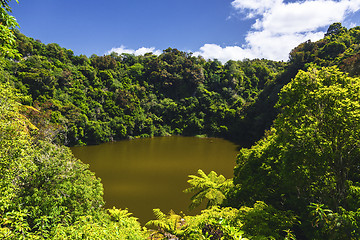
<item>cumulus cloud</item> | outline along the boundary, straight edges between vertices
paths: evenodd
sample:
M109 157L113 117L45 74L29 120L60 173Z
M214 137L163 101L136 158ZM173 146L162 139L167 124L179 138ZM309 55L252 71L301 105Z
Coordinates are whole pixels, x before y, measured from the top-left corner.
M247 12L247 17L251 18L255 16L255 15L259 15L264 13L270 9L274 6L277 5L283 1L281 0L236 0L231 3L232 5L235 9L243 11L243 12Z
M109 51L106 53L109 54L113 52L120 54L125 53L129 54L133 54L137 56L139 55L143 55L147 53L152 53L156 55L159 55L163 52L159 50L157 50L153 47L150 48L142 47L135 50L133 49L129 49L122 45L123 46L121 46L117 48L113 48Z
M349 14L359 11L360 7L360 0L305 0L286 3L282 0L234 0L232 3L233 8L239 11L240 14L244 14L246 18L255 19L255 22L245 38L246 43L244 46L222 47L212 44L206 44L195 54L199 54L207 58L216 58L224 62L231 59L258 58L264 58L276 60L288 60L288 55L291 50L299 44L310 39L314 41L321 39L324 35L322 29L335 22L343 22Z
M253 19L254 21L251 27L245 37L245 44L241 46L227 46L223 47L215 44L204 44L199 50L194 52L195 57L200 55L207 59L217 59L223 62L230 60L241 60L245 58L263 58L275 60L287 60L291 50L299 44L308 40L316 41L320 39L324 36L326 27L335 22L344 22L348 16L360 10L360 0L298 0L290 2L286 2L283 0L233 0L231 4L238 14L243 15L245 19ZM138 49L129 49L124 46L112 49L107 53L115 52L120 54L125 53L140 55L150 52L159 55L163 52L152 47L150 48L143 47Z
M224 47L224 48L215 44L205 44L205 45L201 47L199 51L193 53L193 55L198 56L200 55L206 59L216 59L222 62L225 62L231 59L232 60L241 60L245 58L250 58L248 59L254 58L256 57L251 50L242 48L237 46L232 46Z
M258 30L265 30L270 31L274 34L278 33L281 34L288 34L306 32L315 31L321 27L323 27L335 22L343 21L347 13L358 11L360 6L360 1L354 0L349 1L349 0L336 1L312 0L314 1L296 2L287 4L280 2L272 6L268 11L264 12L258 21L252 26ZM355 1L359 4L354 4Z
M289 52L295 47L301 43L306 41L310 39L314 41L320 39L324 36L324 32L311 32L304 34L298 33L292 34L288 34L274 35L268 31L260 31L256 32L251 32L247 34L246 40L249 44L249 49L253 54L255 56L259 58L263 58L275 60L288 60Z

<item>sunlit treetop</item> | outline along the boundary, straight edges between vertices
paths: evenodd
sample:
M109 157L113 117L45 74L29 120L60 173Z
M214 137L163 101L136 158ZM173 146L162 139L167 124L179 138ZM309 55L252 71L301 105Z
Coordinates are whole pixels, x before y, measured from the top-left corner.
M9 13L11 10L8 4L9 0L0 0L1 7L0 10L0 56L5 57L11 58L15 59L20 57L20 55L16 49L15 48L15 37L13 33L13 29L19 26L18 25L18 24L13 16L9 15Z

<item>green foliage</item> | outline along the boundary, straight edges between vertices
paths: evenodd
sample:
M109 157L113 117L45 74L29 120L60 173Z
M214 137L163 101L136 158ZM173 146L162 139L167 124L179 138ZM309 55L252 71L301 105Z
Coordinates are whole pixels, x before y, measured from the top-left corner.
M345 31L347 30L343 27L342 27L341 23L334 23L330 25L325 36L328 36L337 35L344 31Z
M222 204L225 198L225 194L232 186L232 179L227 179L222 175L218 176L216 172L212 171L207 175L199 168L198 173L199 176L193 175L188 175L191 179L187 182L192 186L184 190L185 193L191 193L196 192L194 196L191 197L191 203L189 207L191 209L198 207L206 198L208 201L206 206L209 207Z
M232 61L223 65L219 62L215 63L207 62L203 59L175 49L168 49L158 56L153 55L137 56L126 54L119 55L115 53L105 56L93 56L89 59L84 56L74 56L71 50L65 49L56 44L43 44L39 41L26 37L16 30L17 50L24 56L19 62L5 61L4 72L10 75L8 81L22 91L22 93L31 95L33 107L47 114L40 120L44 123L38 129L44 134L51 124L55 137L52 141L66 145L93 144L127 138L150 136L165 136L174 134L218 136L237 140L244 137L236 132L241 128L241 112L245 105L254 102L259 93L276 78L279 70L275 67L286 64L263 60ZM33 113L29 118L33 121L40 121ZM83 129L83 134L79 134L79 129Z
M150 237L158 239L167 239L171 238L190 239L239 239L246 240L246 238L241 238L244 232L240 230L241 223L237 221L238 210L230 208L221 209L218 207L212 207L203 211L201 215L191 216L181 216L176 214L172 211L167 215L161 212L160 209L154 209L154 214L157 219L149 221L146 225L149 227L156 227L156 230L150 230Z
M174 134L225 137L249 146L263 135L265 129L271 129L252 148L240 150L234 177L235 184L212 171L207 175L199 169L198 176L190 175L188 192L195 193L190 207L194 208L207 199L207 209L197 216L181 216L171 212L167 216L158 209L153 211L157 219L149 222L156 230L150 233L163 238L204 239L295 239L295 235L304 239L359 239L360 174L358 164L359 155L360 79L353 77L360 74L360 27L346 29L336 22L330 26L324 38L316 42L306 41L291 51L289 63L259 60L230 61L224 64L216 60L207 60L170 48L158 56L151 54L140 56L113 53L106 56L74 56L73 52L56 44L45 44L25 36L15 29L17 25L6 0L1 2L0 26L0 239L146 239L138 222L125 210L112 209L105 212L102 208L102 187L100 181L80 162L73 157L67 148L52 144L79 145L90 144L135 137L165 136ZM239 208L219 208L222 203ZM354 79L334 67L322 68L337 65ZM273 108L278 101L278 109Z
M87 170L87 166L82 163L73 157L69 149L62 147L58 147L46 142L38 142L35 151L34 161L36 168L30 172L30 176L24 179L24 187L19 190L18 197L15 203L27 203L23 208L29 211L28 221L34 224L29 225L35 230L38 226L36 220L39 216L48 217L47 221L50 227L60 222L65 223L70 223L85 214L92 214L99 210L103 203L102 197L103 189L99 180L94 177L94 174Z
M16 101L23 99L9 85L0 83L0 220L0 239L47 239L51 238L62 239L145 239L139 223L125 210L111 209L106 215L102 209L103 201L103 188L99 180L88 170L88 166L73 157L70 150L63 146L57 146L47 141L35 140L38 130L21 112L24 108L29 109Z
M327 68L319 71L312 69L306 73L300 72L294 80L282 90L279 103L284 111L278 118L276 125L280 127L285 134L280 133L283 141L287 141L288 155L294 155L289 151L296 151L298 156L292 156L292 158L308 168L298 171L292 166L288 169L302 176L308 188L315 182L315 186L305 190L309 193L316 193L317 198L333 208L344 204L348 205L345 200L349 192L349 180L355 180L358 173L354 171L357 165L357 159L360 153L357 148L360 142L359 136L360 130L358 123L360 119L359 91L360 85L359 79L348 77L334 68ZM310 171L312 176L304 172ZM298 185L299 189L304 189ZM322 188L313 188L317 186Z
M91 240L98 239L106 239L127 240L125 239L134 240L140 240L147 239L145 233L141 228L139 223L134 217L130 217L131 213L126 210L117 209L109 209L107 214L104 213L97 217L89 216L85 216L80 218L74 225L68 226L59 225L54 229L53 238L54 240L61 239L70 239L68 240L85 239Z
M251 236L255 236L255 239L295 239L295 237L291 230L293 227L299 223L297 218L292 211L282 211L278 210L273 207L268 205L263 202L259 201L255 203L253 208L243 207L239 208L240 214L239 220L244 223L241 229L245 232Z
M151 230L150 233L153 238L167 239L171 238L188 239L239 239L243 240L250 239L295 239L294 235L290 229L299 222L296 217L291 211L279 211L272 207L267 205L263 202L257 202L253 208L245 207L238 209L228 207L224 208L214 206L202 211L201 214L194 216L181 216L176 214L172 211L167 215L163 213L158 209L153 210L157 219L148 222L147 227L156 227L156 230Z
M57 107L45 109L49 115L42 120L61 125L61 129L55 128L57 139L52 140L66 145L91 144L134 137L155 136L163 136L176 134L187 135L202 135L224 137L248 146L260 138L269 127L278 112L274 108L280 89L296 75L299 69L305 69L312 61L322 66L339 65L341 69L354 74L360 73L359 40L359 28L347 29L338 24L332 24L325 38L317 42L306 41L290 52L290 63L276 62L262 59L235 61L229 61L223 65L218 61L208 60L170 48L158 56L151 54L140 56L113 53L106 56L74 56L73 51L62 48L56 44L43 45L40 41L25 37L15 29L16 48L23 56L20 62L4 61L4 72L7 79L1 81L9 81L25 94L31 94L32 103L39 103L38 107L47 102L58 102ZM53 110L58 112L61 120L54 118ZM84 134L79 134L78 129L83 129ZM42 128L46 128L49 124L45 124Z
M356 71L354 73L354 68L358 68L359 63L353 61L359 53L359 26L348 30L339 23L335 23L330 25L324 38L316 42L308 41L300 45L291 51L290 56L290 68L297 72L298 69L306 70L310 63L315 63L320 66L332 66L336 65L340 67L341 70L346 71L354 75L359 75Z
M271 130L264 139L260 141L250 149L242 149L239 155L235 172L234 184L237 184L234 190L234 200L240 205L259 200L264 200L279 209L287 209L292 210L302 217L305 222L308 217L308 205L313 202L329 206L334 213L343 208L347 211L357 211L359 206L358 195L350 189L356 189L359 174L357 170L359 154L358 148L360 141L359 137L360 97L360 79L349 77L335 67L319 69L311 68L306 72L300 71L294 80L282 89L278 105L281 109L281 114L277 117ZM356 230L351 236L358 236Z
M8 1L6 0L5 1L1 1L0 14L0 56L2 57L6 57L14 59L16 59L20 57L20 55L16 49L14 48L15 44L14 28L18 27L18 24L13 16L9 15L8 12L12 10L10 8L8 5Z
M168 215L164 214L160 209L153 209L154 216L156 217L156 220L151 220L145 224L148 227L154 227L157 229L149 232L152 239L153 238L165 238L163 239L173 236L178 236L183 235L183 231L182 229L185 220L179 215L175 214L175 212L171 210Z
M20 179L26 177L28 174L27 170L31 170L34 166L31 161L31 157L29 157L27 153L32 153L33 150L31 146L31 131L36 129L20 112L21 105L16 101L20 98L16 93L9 85L0 84L0 187L2 194L0 209L1 215L11 203L17 188L21 185Z
M185 220L184 239L236 239L247 240L247 238L243 237L245 233L241 228L243 224L239 219L239 210L232 208L219 208L218 206L214 206L210 208L202 211L201 214L194 216L185 216Z
M359 239L359 214L359 209L356 211L348 211L341 207L335 212L328 208L323 204L316 204L312 203L309 205L310 215L312 220L311 225L317 230L314 234L317 238L336 239Z

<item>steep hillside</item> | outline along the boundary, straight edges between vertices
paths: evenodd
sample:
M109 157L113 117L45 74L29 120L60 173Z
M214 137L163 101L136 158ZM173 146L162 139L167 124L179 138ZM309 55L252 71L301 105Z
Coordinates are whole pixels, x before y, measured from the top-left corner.
M150 53L143 56L124 54L120 55L114 54L103 56L75 56L72 51L62 48L56 44L43 44L38 40L34 40L16 32L17 48L23 57L20 61L6 60L3 71L8 75L3 81L9 81L25 95L30 95L32 99L25 103L41 111L30 110L25 114L40 128L41 136L67 145L92 144L132 137L162 136L175 134L186 135L203 135L224 137L237 141L246 141L239 128L246 107L254 103L263 89L272 84L284 70L286 63L263 60L230 61L223 65L218 60L208 60L174 49L165 49L161 55L157 56Z
M316 42L306 41L291 51L289 63L264 60L229 61L225 65L216 60L208 60L174 49L166 49L159 57L150 53L142 56L112 54L104 56L75 56L71 50L65 49L54 43L47 45L16 32L17 48L22 55L21 61L6 60L3 67L3 81L9 81L24 94L32 97L26 104L31 105L41 112L28 110L27 116L40 127L41 136L69 145L92 144L133 137L161 136L177 134L184 135L203 135L223 137L236 141L244 145L249 146L261 137L270 126L278 111L274 108L279 90L294 77L300 69L304 70L313 64L320 66L329 66L336 65L352 76L360 74L360 62L359 43L360 28L356 27L348 30L337 23L330 26L324 38Z
M360 72L360 27L346 29L338 23L332 24L323 39L316 42L307 41L291 51L289 62L276 62L263 59L232 61L223 64L216 60L207 60L176 49L167 49L159 56L149 53L142 56L112 54L103 56L78 56L54 43L45 44L25 36L15 29L17 23L8 13L8 1L1 1L0 50L0 239L141 239L156 238L206 239L247 239L313 239L360 239L360 191L359 151L360 139L360 85L358 76ZM151 231L142 228L127 210L103 208L103 189L99 179L63 145L93 144L127 138L174 135L202 135L224 137L252 147L241 149L232 181L214 172L207 174L199 169L199 176L191 175L189 192L194 192L193 203L209 200L209 208L196 216L181 216L171 212L167 215L154 208L155 220L146 225L155 228Z
M278 99L278 95L283 86L290 82L296 75L299 70L307 70L308 67L315 65L319 67L338 66L340 70L347 73L351 76L360 76L360 27L356 27L349 29L342 27L340 23L334 23L329 28L323 39L316 42L307 41L301 44L292 50L289 55L289 61L284 71L277 75L276 79L266 86L253 103L244 110L244 121L239 129L243 129L245 138L249 143L253 143L258 140L263 136L265 130L269 129L278 113L278 110L274 107Z

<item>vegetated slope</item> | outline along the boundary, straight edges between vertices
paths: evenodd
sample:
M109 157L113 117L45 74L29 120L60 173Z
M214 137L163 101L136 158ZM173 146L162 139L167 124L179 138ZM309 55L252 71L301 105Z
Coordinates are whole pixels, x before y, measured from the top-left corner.
M53 144L47 141L36 140L37 128L22 114L23 110L31 107L19 104L23 97L18 95L15 89L6 84L0 83L0 228L0 239L93 239L97 237L104 239L145 239L144 235L138 222L125 210L114 209L107 211L103 208L103 187L99 179L89 170L87 165L75 158L67 147Z
M197 216L185 218L188 224L180 225L182 219L170 214L171 225L160 224L168 219L157 211L160 222L156 222L162 234L195 234L199 238L209 234L238 239L244 236L285 238L322 239L359 239L359 155L359 87L358 78L350 78L334 68L318 70L314 67L307 72L299 71L315 64L322 66L337 65L352 76L359 75L359 27L347 30L337 23L330 27L324 39L314 43L308 41L291 51L289 63L258 60L230 61L224 65L215 60L208 61L174 49L167 49L159 56L148 54L137 57L129 54L90 57L74 56L72 52L53 44L44 45L17 32L18 49L24 57L19 61L0 58L1 78L0 91L0 176L0 236L6 239L37 238L82 239L86 237L144 239L145 235L134 218L129 218L128 211L115 209L105 212L102 206L102 186L97 178L65 148L49 143L55 141L70 145L87 143L91 144L123 138L173 134L222 136L242 141L248 144L261 137L277 115L274 105L282 88L279 105L282 111L265 137L250 149L242 149L236 167L234 179L235 186L228 191L226 203L238 208L211 208ZM10 85L15 87L26 96L20 98Z
M27 116L38 125L44 137L49 137L67 145L93 144L132 137L163 136L176 134L183 135L203 135L223 137L236 141L248 147L259 139L270 126L277 113L273 106L277 102L279 90L292 79L300 69L305 69L312 63L322 66L338 65L342 70L354 75L359 74L359 27L347 30L339 24L332 24L324 38L316 42L307 41L291 51L289 63L271 61L262 59L237 61L230 61L224 64L216 60L207 60L170 48L158 56L148 53L141 57L127 54L99 56L75 56L71 50L65 49L54 43L46 45L27 37L17 32L17 48L23 57L20 62L8 61L5 69L7 76L22 93L32 97L28 104L42 111L28 111Z
M282 82L278 82L262 92L258 99L268 99L280 90L278 101L261 102L257 101L251 107L253 116L266 105L271 109L267 116L276 116L272 124L265 122L271 126L264 136L250 148L241 148L234 174L234 187L227 194L228 205L239 208L245 206L251 207L256 201L263 201L278 210L292 212L299 222L291 227L293 235L300 239L356 239L360 238L359 225L359 157L360 95L359 60L360 27L345 29L339 24L332 24L323 39L313 43L309 41L300 45L291 52L289 65L279 79L287 82L288 78L283 77L297 75L281 88ZM278 228L265 225L263 229L271 231ZM257 232L261 227L258 225L252 229ZM273 108L275 102L279 113ZM270 89L270 94L263 95Z
M267 85L252 104L244 110L244 119L240 124L237 129L241 129L244 137L250 145L261 138L264 134L265 130L269 129L278 113L278 110L274 107L278 99L278 95L283 86L290 82L296 75L299 70L305 70L313 64L320 66L338 66L340 70L347 73L351 76L358 76L360 73L360 27L356 27L349 29L342 27L340 23L334 23L329 28L323 39L315 42L307 41L301 44L292 50L289 55L289 61L284 71L277 75L276 79Z
M301 239L359 239L360 235L359 227L360 219L359 169L360 149L360 77L351 77L334 67L313 67L305 71L301 70L291 82L282 88L277 105L281 111L276 118L271 128L262 139L249 148L240 149L235 169L233 182L235 186L228 193L227 200L230 205L237 208L245 206L251 207L256 201L263 201L280 211L291 211L300 221L291 227L294 234Z
M99 56L94 55L89 58L85 56L74 56L71 50L67 50L56 44L43 44L17 32L17 47L23 58L18 62L8 61L4 70L7 74L6 80L10 80L23 94L32 96L28 103L41 112L28 110L27 116L39 126L42 135L67 145L86 144L95 144L108 141L132 137L161 136L177 134L182 135L203 135L224 137L241 141L245 140L239 128L245 107L252 104L265 87L272 83L283 70L287 63L262 60L229 61L224 65L216 60L207 60L170 48L158 56L149 53L141 57L127 54Z

